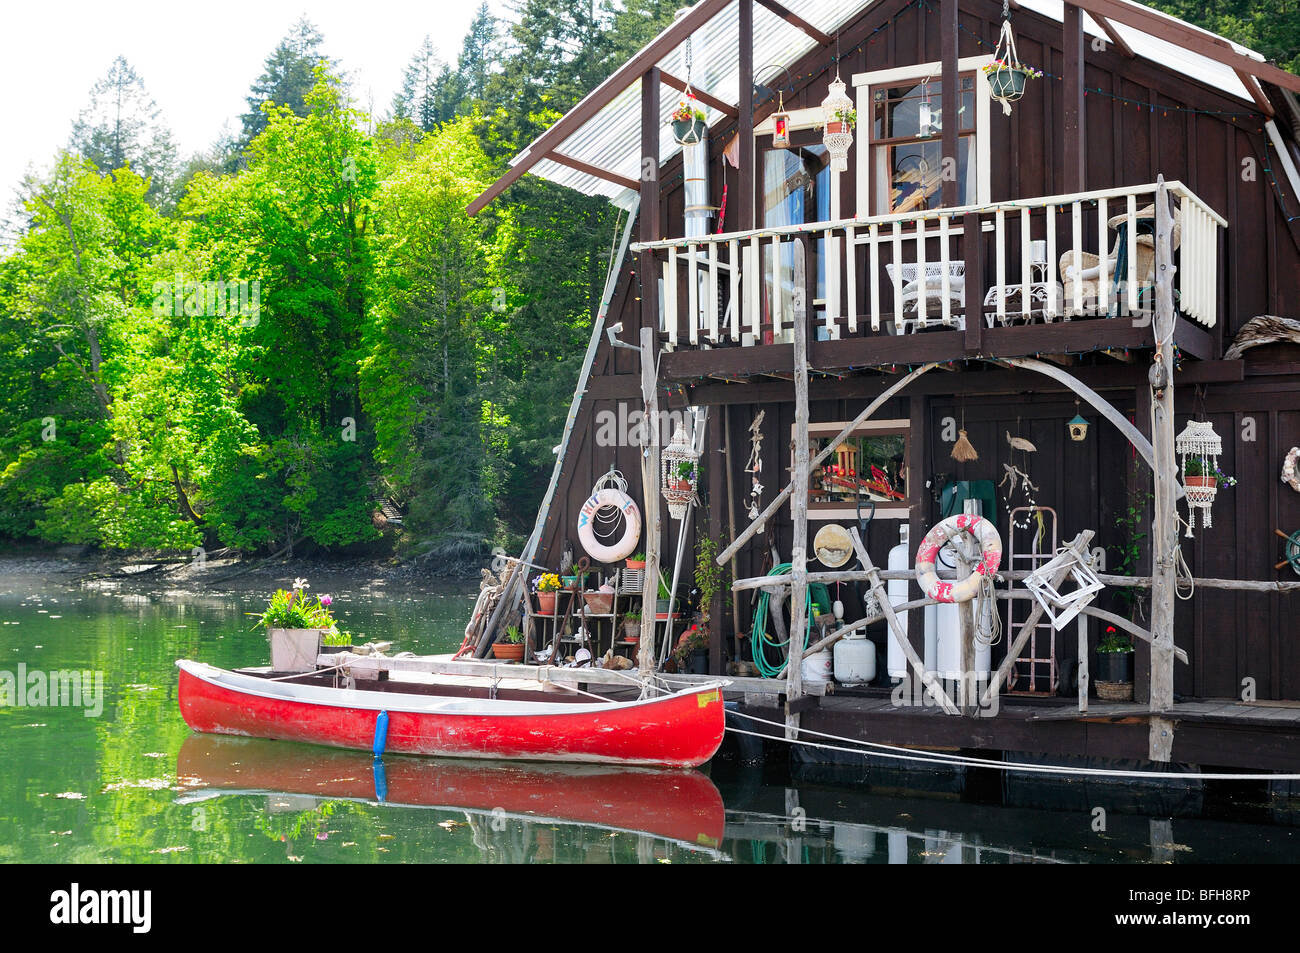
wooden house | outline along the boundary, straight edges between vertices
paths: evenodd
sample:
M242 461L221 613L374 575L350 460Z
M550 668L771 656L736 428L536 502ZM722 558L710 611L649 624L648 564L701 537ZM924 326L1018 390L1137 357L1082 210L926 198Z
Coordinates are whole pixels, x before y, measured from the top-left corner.
M803 624L805 590L831 574L814 556L813 538L827 522L862 530L871 563L905 585L920 539L956 495L994 494L984 513L1002 535L1005 570L1032 569L1090 530L1081 552L1109 584L1090 609L1058 631L1047 627L1018 639L1034 601L1008 576L995 601L1001 633L984 667L1001 673L1002 706L995 718L923 717L888 700L886 621L866 628L879 650L875 695L814 690L793 663L769 691L742 677L745 707L784 724L892 742L1272 768L1300 768L1300 710L1275 703L1300 700L1300 562L1284 562L1300 528L1300 490L1278 477L1300 430L1300 79L1236 44L1129 0L871 0L700 0L545 133L469 209L475 213L526 172L611 200L629 213L542 513L525 559L547 568L584 555L578 530L584 505L607 472L618 470L646 520L647 606L656 568L680 566L677 600L690 591L700 540L714 541L725 583L708 607L710 672L753 657L754 579L788 561L792 630ZM1219 487L1208 527L1198 511L1191 539L1177 436L1189 421L1208 422L1223 443L1217 466L1239 482ZM1111 617L1138 633L1133 704L1089 703L1085 673ZM679 427L699 452L698 502L681 521L663 512L661 455ZM853 562L828 584L849 622L866 613L870 576ZM682 106L705 117L700 142L677 143L670 120ZM1038 71L1012 100L996 65L1012 57ZM857 117L846 156L826 123L846 102ZM669 643L646 611L641 644L652 666ZM909 528L907 572L886 569L902 525ZM907 640L919 659L925 650L922 610L913 610ZM953 458L963 435L978 459ZM647 411L662 427L637 428Z

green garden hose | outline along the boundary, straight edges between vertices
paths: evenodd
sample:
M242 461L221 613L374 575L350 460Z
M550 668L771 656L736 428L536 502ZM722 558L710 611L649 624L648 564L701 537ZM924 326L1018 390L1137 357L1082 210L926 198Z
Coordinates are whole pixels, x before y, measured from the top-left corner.
M751 639L754 664L763 678L777 678L784 672L787 664L789 640L779 641L767 635L767 620L771 592L767 590L761 590L755 613ZM804 643L805 648L809 643L815 616L814 606L823 612L830 611L829 592L824 584L816 583L808 586L805 594L807 622ZM768 576L787 575L792 569L792 563L780 563L768 572ZM784 651L778 663L770 663L767 658L768 646Z

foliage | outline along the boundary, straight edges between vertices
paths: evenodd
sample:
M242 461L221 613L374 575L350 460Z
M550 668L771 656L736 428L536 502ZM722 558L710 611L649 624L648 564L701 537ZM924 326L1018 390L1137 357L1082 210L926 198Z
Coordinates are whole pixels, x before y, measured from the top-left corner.
M517 626L512 625L506 627L504 636L499 641L508 644L521 644L523 641L523 634Z
M1149 535L1147 509L1154 496L1141 482L1143 475L1136 460L1130 470L1124 511L1115 518L1115 525L1121 542L1111 547L1117 554L1112 564L1116 575L1137 575L1144 542ZM1123 605L1130 615L1140 608L1138 590L1130 586L1116 587L1115 596Z
M1219 487L1231 487L1237 484L1237 479L1226 474L1216 465L1212 465L1204 458L1197 456L1190 456L1186 459L1184 470L1184 477L1212 477L1216 479Z
M1100 654L1117 654L1130 653L1134 651L1132 640L1128 637L1118 633L1114 626L1107 626L1104 637L1100 640L1096 650Z
M695 585L699 592L699 609L705 622L709 621L709 613L714 597L723 589L724 581L723 569L716 562L718 547L717 539L705 533L698 533L697 537L696 550ZM702 524L705 520L706 513L700 513L699 520Z
M557 591L562 588L562 583L557 573L543 573L535 577L532 581L534 591L539 592L552 592Z
M350 632L333 629L324 634L321 640L323 645L332 647L349 646L353 645L353 636Z
M682 633L673 652L673 657L677 660L679 667L684 666L695 652L707 650L708 646L708 636L706 631L697 625L693 625Z
M272 596L266 609L261 613L250 613L258 618L258 624L267 628L308 629L313 628L335 630L335 624L330 608L332 601L327 594L313 599L306 597L305 590L310 587L305 579L297 579L290 590L279 589Z

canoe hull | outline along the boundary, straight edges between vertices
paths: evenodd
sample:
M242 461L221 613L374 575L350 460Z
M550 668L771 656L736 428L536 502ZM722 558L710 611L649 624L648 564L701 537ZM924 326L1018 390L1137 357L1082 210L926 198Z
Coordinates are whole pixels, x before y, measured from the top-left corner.
M715 754L726 726L721 690L715 685L641 702L590 705L562 703L451 702L412 695L285 685L181 660L178 705L187 724L195 731L303 742L371 752L375 745L378 716L387 711L388 723L381 750L396 753L447 757L593 763L682 768L700 766Z

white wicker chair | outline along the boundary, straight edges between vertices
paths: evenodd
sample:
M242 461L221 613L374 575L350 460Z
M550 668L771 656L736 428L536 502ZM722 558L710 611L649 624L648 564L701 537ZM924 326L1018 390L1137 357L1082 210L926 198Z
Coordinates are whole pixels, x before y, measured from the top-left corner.
M925 287L926 301L925 319L927 328L933 325L942 326L943 266L940 262L926 262L924 282L919 280L919 263L886 264L885 268L892 284L901 287L902 312L904 316L898 334L913 331L920 317L918 313L922 283ZM949 327L960 329L965 327L964 315L958 312L965 308L964 262L950 262L947 267L949 284L948 295L951 311Z

